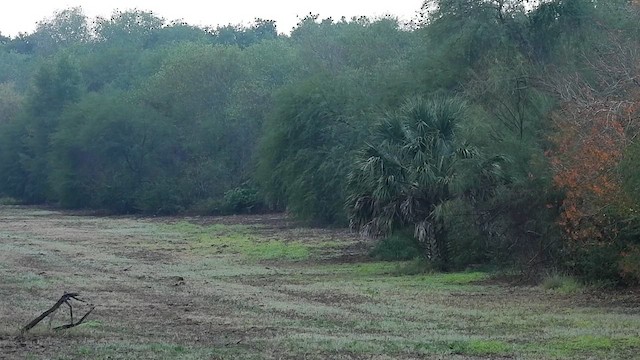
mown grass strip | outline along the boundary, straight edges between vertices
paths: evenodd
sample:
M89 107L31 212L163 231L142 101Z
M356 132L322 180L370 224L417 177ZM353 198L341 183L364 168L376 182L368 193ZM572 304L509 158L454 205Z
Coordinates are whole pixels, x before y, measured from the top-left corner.
M202 226L185 222L162 226L164 231L181 234L191 241L193 250L199 253L230 254L240 254L252 260L280 260L299 261L308 259L311 255L312 249L309 245L297 241L288 242L270 239L263 239L255 235L255 230L251 226L239 225L229 225L217 224L206 226Z

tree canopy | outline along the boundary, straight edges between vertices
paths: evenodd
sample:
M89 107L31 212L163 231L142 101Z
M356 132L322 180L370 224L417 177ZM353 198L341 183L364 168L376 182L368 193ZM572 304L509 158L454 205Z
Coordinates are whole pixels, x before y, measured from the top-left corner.
M204 28L181 22L170 23L148 11L115 11L111 17L90 19L78 8L65 9L41 21L34 32L8 37L0 35L0 196L73 208L99 209L117 213L171 214L178 213L222 214L231 212L286 211L299 220L315 224L351 227L372 237L407 236L421 248L423 257L449 268L481 263L557 266L591 278L602 277L628 283L640 281L640 256L638 204L638 98L640 94L640 12L637 2L622 0L428 0L423 3L420 20L405 25L393 17L324 19L310 13L287 35L278 33L275 21L257 18L253 24Z

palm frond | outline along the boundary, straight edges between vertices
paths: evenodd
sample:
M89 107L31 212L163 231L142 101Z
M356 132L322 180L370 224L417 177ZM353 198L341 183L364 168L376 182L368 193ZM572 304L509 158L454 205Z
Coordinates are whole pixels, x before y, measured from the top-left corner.
M371 142L360 152L354 172L350 177L351 196L349 197L351 224L370 235L378 236L408 225L415 226L415 236L424 247L427 256L447 260L447 240L441 234L443 220L447 209L446 204L455 197L459 178L458 159L478 159L477 150L456 139L460 124L466 115L465 104L458 99L439 98L430 100L415 98L408 100L395 114L390 114L378 124Z

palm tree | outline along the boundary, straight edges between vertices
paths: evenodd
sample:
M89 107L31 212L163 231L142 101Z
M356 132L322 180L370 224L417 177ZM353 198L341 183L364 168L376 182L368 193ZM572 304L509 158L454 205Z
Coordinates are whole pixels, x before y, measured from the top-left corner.
M372 141L359 154L355 168L350 175L348 183L349 194L347 202L351 226L373 236L387 235L396 230L413 227L415 237L424 248L426 257L439 262L446 267L449 259L449 250L443 220L444 208L461 193L460 160L473 158L477 152L459 139L460 125L467 115L464 103L457 99L440 98L431 100L417 98L406 102L396 113L388 114L375 129Z

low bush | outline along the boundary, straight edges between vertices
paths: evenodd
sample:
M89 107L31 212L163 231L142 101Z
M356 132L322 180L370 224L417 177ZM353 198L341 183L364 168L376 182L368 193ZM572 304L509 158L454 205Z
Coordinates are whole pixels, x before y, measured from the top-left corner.
M263 203L256 189L251 187L238 187L226 192L225 193L220 206L221 211L226 214L248 214L261 212L264 208Z
M0 205L19 205L23 203L17 199L10 197L0 197Z
M370 253L370 256L378 260L387 261L410 260L420 257L422 253L421 249L416 239L406 232L397 232L379 241Z
M550 272L543 278L541 286L545 289L550 290L554 290L563 293L574 293L579 291L583 287L581 283L575 278L569 275L557 272Z
M585 244L579 248L574 250L572 259L568 267L581 279L588 282L598 282L605 281L609 282L613 281L617 284L621 282L619 263L621 250L619 246L612 244L595 244L589 245Z

